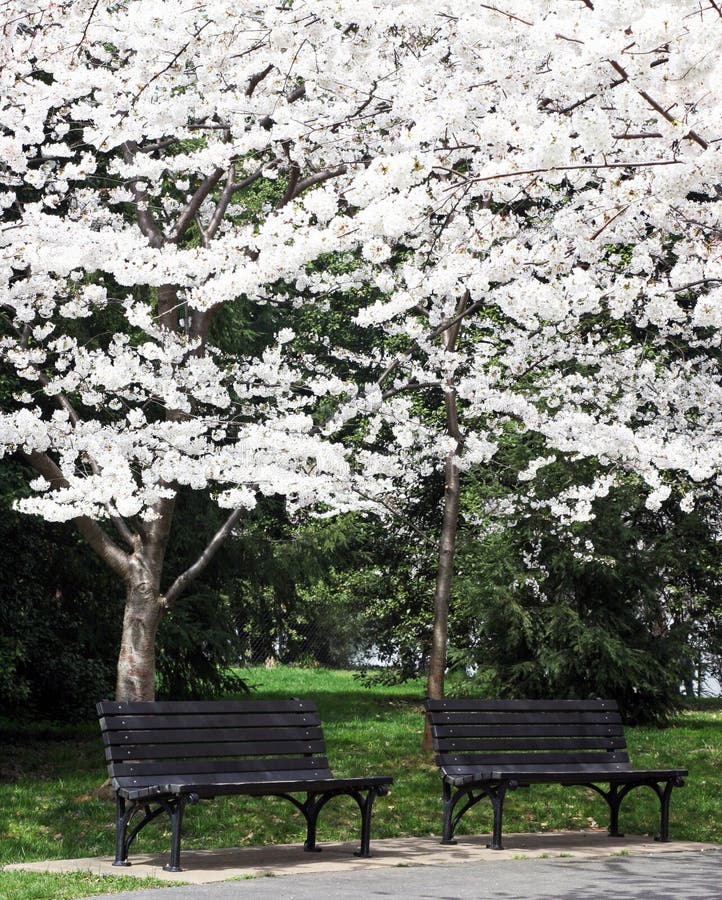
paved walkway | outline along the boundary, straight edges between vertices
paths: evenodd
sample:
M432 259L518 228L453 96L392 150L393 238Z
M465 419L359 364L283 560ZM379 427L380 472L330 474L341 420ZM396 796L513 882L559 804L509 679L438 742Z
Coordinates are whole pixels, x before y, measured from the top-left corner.
M112 867L110 859L59 860L6 866L39 871L87 870L110 875L153 876L170 881L185 881L187 886L113 894L114 900L272 900L317 900L318 896L348 900L367 898L433 898L439 900L502 898L531 898L537 900L583 900L612 896L616 898L695 900L719 900L722 896L722 846L687 842L657 843L646 837L609 838L604 832L568 832L539 834L507 834L504 852L487 850L484 837L461 837L457 846L441 847L437 838L373 839L371 859L354 858L355 842L324 844L320 854L305 854L298 844L213 850L185 850L182 855L183 873L163 872L164 855L132 855L134 864L129 868Z
M722 895L721 873L722 851L668 854L663 857L636 855L590 860L559 858L426 866L298 875L287 878L262 878L113 894L111 900L320 900L445 900L600 900L605 897L620 900L718 900Z

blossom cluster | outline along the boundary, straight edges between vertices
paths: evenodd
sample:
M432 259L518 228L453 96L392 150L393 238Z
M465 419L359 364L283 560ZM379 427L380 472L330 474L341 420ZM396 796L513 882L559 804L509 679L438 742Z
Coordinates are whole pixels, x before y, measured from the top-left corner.
M294 508L375 509L452 456L460 468L488 462L510 420L540 436L549 450L634 470L650 485L650 507L663 502L675 472L696 484L722 484L722 444L718 437L722 262L719 223L722 17L717 4L615 0L563 4L525 0L493 5L464 0L301 0L273 5L254 0L128 0L122 3L8 0L0 52L2 204L6 220L0 231L0 300L8 325L0 339L0 358L23 386L0 419L0 449L51 458L58 478L38 480L24 507L54 519L153 516L176 485L211 491L223 507L249 507L260 493L283 494ZM283 322L283 309L323 308L330 294L363 289L364 302L348 312L349 327L368 329L372 350L331 348L345 364L338 368L309 359L300 335ZM237 303L278 308L279 329L263 346L230 353L213 343L212 322ZM455 404L460 430L455 434L411 400L417 386ZM339 435L356 418L365 422L363 450L343 444ZM588 516L585 497L571 495L559 501L559 516ZM522 475L531 479L545 454Z

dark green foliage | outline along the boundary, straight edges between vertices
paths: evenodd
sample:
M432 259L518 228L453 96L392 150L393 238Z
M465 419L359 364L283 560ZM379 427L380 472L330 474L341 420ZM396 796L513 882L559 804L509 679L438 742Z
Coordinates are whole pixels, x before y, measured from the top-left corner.
M0 541L2 545L2 602L0 606L0 705L10 714L41 719L79 719L91 714L96 701L112 691L123 598L110 577L106 576L70 525L54 525L13 512L10 505L22 478L19 467L6 462L2 471L2 515L0 519Z
M226 587L235 574L237 561L235 555L227 549L221 552L161 621L156 639L156 694L159 699L216 699L226 694L244 691L246 686L242 679L229 671L229 667L237 665L239 660L239 641ZM194 563L222 522L225 514L205 495L183 488L178 495L175 508L173 537L167 556L166 570L170 579Z
M167 614L160 627L157 644L156 673L156 698L161 699L213 699L248 690L244 680L229 668L238 664L238 640L234 630L227 597L207 589L185 597L174 610Z
M691 627L705 609L712 620L720 588L719 568L702 564L716 542L697 518L695 540L691 543L692 517L683 516L671 500L668 508L654 514L644 507L645 491L634 478L623 479L611 494L594 502L594 519L562 529L542 509L519 515L515 528L489 535L484 541L461 541L455 611L452 620L452 660L458 668L472 672L485 689L498 697L612 697L618 701L626 722L663 722L678 704L694 640ZM557 487L565 477L565 462L542 474L536 496ZM695 583L697 608L692 615L680 609L694 592L684 585ZM689 551L677 550L685 541Z
M266 498L247 519L242 530L224 550L224 556L233 558L234 575L227 584L245 663L261 663L268 661L347 666L363 639L364 607L362 598L340 585L346 573L367 566L372 548L367 539L370 526L360 517L351 515L332 520L317 520L295 525L289 521L278 498Z
M124 600L123 586L80 538L72 523L56 524L12 511L12 502L23 488L23 467L6 461L0 472L0 540L4 549L0 562L3 589L0 607L0 706L6 714L43 719L77 720L93 716L96 701L113 695ZM238 663L238 642L226 600L217 588L218 571L210 568L206 582L197 583L194 595L184 597L161 625L158 638L158 695L170 697L214 697L246 687L241 678L227 674L228 666ZM203 520L209 529L217 526L210 501L205 501L211 512L184 496L178 504L178 540L170 556L173 566L194 561L209 534L192 526Z

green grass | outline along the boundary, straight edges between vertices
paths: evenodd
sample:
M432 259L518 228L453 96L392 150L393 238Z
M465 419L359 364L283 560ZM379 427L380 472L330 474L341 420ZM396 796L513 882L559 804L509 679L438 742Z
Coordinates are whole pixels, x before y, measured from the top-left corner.
M440 783L434 761L420 750L424 685L420 682L397 687L366 687L347 672L279 667L245 672L257 698L307 697L319 703L332 766L337 775L392 774L396 779L390 795L376 800L372 838L438 834L441 826ZM92 796L105 777L103 750L96 722L80 728L11 734L0 749L0 863L76 857L113 856L113 806ZM670 831L675 839L722 842L722 793L720 783L722 748L722 705L718 703L681 713L669 729L627 728L630 757L638 767L684 766L690 769L688 787L674 792ZM206 848L303 841L303 817L289 804L281 799L222 798L190 808L184 821L184 848ZM536 786L509 794L505 810L505 832L606 827L606 804L592 790ZM50 900L154 886L148 879L104 877L80 874L52 875L23 872L0 872L0 900ZM358 809L350 798L336 798L325 807L319 822L318 841L358 839ZM650 790L635 790L622 807L621 826L629 834L650 832L658 822L658 801ZM134 846L138 852L166 852L170 833L161 819L143 832ZM463 819L458 834L488 832L491 813L482 802Z
M180 882L170 882L152 878L140 878L129 876L107 876L81 872L61 874L29 872L0 872L0 900L72 900L76 898L169 886Z

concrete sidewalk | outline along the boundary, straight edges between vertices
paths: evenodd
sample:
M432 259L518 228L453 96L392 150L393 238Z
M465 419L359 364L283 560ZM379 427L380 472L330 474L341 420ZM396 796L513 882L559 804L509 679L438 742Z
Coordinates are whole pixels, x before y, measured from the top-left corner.
M107 875L153 876L160 879L197 885L267 876L295 876L287 885L298 884L298 875L316 884L316 895L326 893L317 877L334 875L344 879L357 874L377 872L384 880L393 874L390 870L412 867L419 878L438 877L438 869L469 872L469 867L478 865L484 871L499 870L500 864L527 859L564 862L596 861L601 862L643 857L661 857L660 865L684 857L700 861L705 856L716 860L716 870L720 875L715 896L722 897L721 845L677 841L659 843L646 836L608 837L605 831L505 835L505 850L493 851L486 847L487 835L460 837L457 846L441 846L438 837L371 840L372 857L367 859L355 857L356 842L322 844L322 853L305 853L299 844L205 850L182 850L182 873L167 873L162 868L168 854L131 854L133 865L129 867L112 867L112 857L49 861L7 865L5 869L20 869L49 872L89 871ZM222 896L218 893L196 893L192 896ZM170 900L174 893L160 892ZM141 900L144 893L129 895ZM438 897L449 896L442 889Z
M604 897L619 900L718 900L722 894L720 876L721 850L603 857L587 859L565 857L472 862L456 865L431 865L391 868L382 866L354 871L322 872L279 878L256 878L114 894L112 900L320 900L481 900L599 900Z

